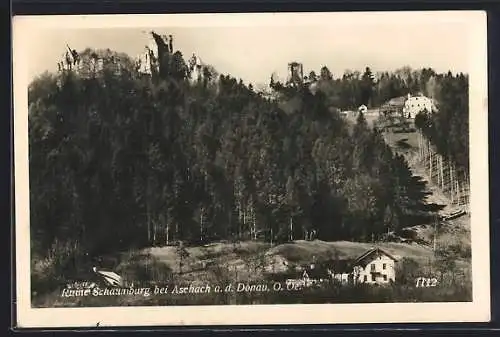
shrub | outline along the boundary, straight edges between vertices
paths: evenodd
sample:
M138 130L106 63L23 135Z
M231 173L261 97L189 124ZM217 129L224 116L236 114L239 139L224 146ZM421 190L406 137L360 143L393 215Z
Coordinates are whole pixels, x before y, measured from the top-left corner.
M165 284L172 281L173 277L172 269L167 265L158 260L157 258L149 254L134 253L129 259L123 262L117 267L116 272L121 275L127 284L134 284L134 286L148 286L159 283Z
M421 268L418 263L414 260L410 258L404 257L396 267L396 283L402 285L414 285L416 278L422 276L422 272Z
M82 252L77 244L55 240L44 257L38 256L33 256L31 262L31 290L34 295L44 294L49 292L54 291L69 282L83 277L89 270L86 254Z

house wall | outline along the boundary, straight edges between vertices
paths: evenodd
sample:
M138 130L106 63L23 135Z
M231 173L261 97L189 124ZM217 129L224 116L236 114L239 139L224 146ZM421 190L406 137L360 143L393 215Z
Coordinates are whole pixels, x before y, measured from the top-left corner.
M407 99L405 103L403 108L403 112L407 118L414 118L420 112L426 110L429 112L432 112L434 106L432 100L424 96L414 96L416 97L411 97Z
M347 273L338 273L340 274L336 274L332 275L332 278L337 281L341 283L348 283L349 281L349 274Z
M377 256L370 257L370 260L368 260L366 266L360 268L360 272L358 278L358 282L363 283L367 283L372 284L376 283L380 284L389 283L391 280L395 282L395 265L394 260L385 255ZM380 272L375 279L372 279L372 266L373 264L376 272ZM387 277L384 280L384 274ZM385 263L385 269L383 268Z

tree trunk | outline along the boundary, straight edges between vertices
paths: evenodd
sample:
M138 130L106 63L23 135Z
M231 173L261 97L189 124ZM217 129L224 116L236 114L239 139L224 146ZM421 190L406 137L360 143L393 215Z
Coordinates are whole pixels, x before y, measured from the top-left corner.
M420 149L421 159L424 159L425 157L425 151L426 153L425 149L424 140L422 132L420 130Z
M150 210L149 201L149 197L148 195L148 199L146 203L146 214L147 220L146 218L147 224L147 236L148 244L152 243L151 242L151 227Z
M293 218L291 215L289 219L290 220L289 225L290 226L289 231L290 231L289 238L290 241L293 241Z
M153 224L153 245L156 245L156 241L157 227L157 221L154 221Z
M169 245L170 243L170 236L169 238L170 230L170 218L167 218L166 225L166 245Z
M429 149L429 182L432 183L432 170L433 172L432 168L433 162L432 152L430 148Z
M455 197L454 193L455 187L454 179L453 168L451 161L449 161L449 166L450 184L450 193L451 201L452 205L454 203L456 198Z
M444 186L444 179L443 162L443 158L440 154L439 159L440 166L441 182L441 189L444 194L445 187Z
M246 208L242 209L242 219L243 227L246 231L247 230L246 223L246 209L244 209Z
M201 207L200 212L200 241L203 242L203 238L204 222L204 209L205 208Z
M253 205L252 206L251 211L251 215L253 223L253 232L254 236L253 239L255 240L257 239L257 235L256 220L255 211Z

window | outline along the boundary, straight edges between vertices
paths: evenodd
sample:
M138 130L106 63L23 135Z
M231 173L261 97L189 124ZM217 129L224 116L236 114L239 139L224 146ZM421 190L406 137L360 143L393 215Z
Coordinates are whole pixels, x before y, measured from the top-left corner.
M375 264L371 264L371 271L375 271Z
M387 275L383 275L383 280L386 281L387 281Z
M365 275L364 278L364 282L367 282L367 275Z
M386 264L384 262L383 267L384 271L386 268Z
M376 281L375 275L372 275L372 281Z

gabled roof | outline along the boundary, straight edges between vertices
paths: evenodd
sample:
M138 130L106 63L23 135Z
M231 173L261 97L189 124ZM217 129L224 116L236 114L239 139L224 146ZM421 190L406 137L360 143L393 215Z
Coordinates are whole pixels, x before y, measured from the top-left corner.
M313 268L311 268L311 264L307 264L301 265L300 272L299 270L299 274L302 278L304 272L308 272L307 273L310 278L322 278L328 275L326 266L322 263L313 263Z
M353 264L357 264L363 260L371 255L378 253L379 254L385 255L392 259L392 260L397 261L397 259L391 254L390 254L384 250L381 249L377 247L376 248L372 248L367 251L361 255L357 258L355 260Z
M407 98L406 96L399 96L401 97L397 97L393 98L386 102L382 105L383 107L392 106L403 106Z
M328 275L326 271L315 268L313 269L307 268L309 269L306 269L302 270L300 276L302 277L306 277L306 274L308 278L310 278L315 279L327 277L327 275Z
M344 273L350 273L352 270L352 260L342 259L343 260L339 259L335 260L332 260L328 261L328 265L329 269L333 271L335 274Z

